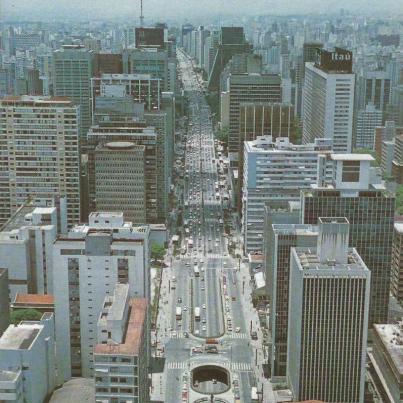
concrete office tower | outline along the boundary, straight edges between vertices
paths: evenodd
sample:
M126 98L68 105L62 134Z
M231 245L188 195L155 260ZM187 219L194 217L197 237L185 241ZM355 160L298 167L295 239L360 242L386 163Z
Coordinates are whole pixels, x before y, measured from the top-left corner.
M0 400L8 402L18 402L43 403L56 387L55 337L54 328L54 317L52 313L44 313L40 321L23 321L16 325L10 325L0 339Z
M61 49L56 50L53 54L53 91L55 96L62 96L69 97L75 103L80 106L80 143L85 144L85 136L91 124L91 111L90 98L91 94L90 87L90 80L94 73L95 69L94 52L87 49L82 45L63 45Z
M127 402L149 402L149 396L147 341L147 316L148 302L144 298L129 298L129 287L124 284L116 284L113 296L106 296L98 321L97 329L98 343L94 348L94 360L95 394L96 401L112 401L116 399Z
M141 297L149 300L150 287L149 270L149 230L147 226L135 227L129 222L124 222L122 213L90 213L89 224L77 226L70 231L67 236L59 237L54 244L53 261L58 270L54 285L57 349L60 381L64 381L76 376L92 377L94 368L93 357L93 348L96 343L96 331L97 319L102 309L104 296L112 293L116 283L130 284L130 297Z
M375 151L378 158L381 158L382 154L382 142L387 141L393 141L396 135L403 134L403 128L396 126L394 121L386 121L384 126L380 126L375 128Z
M0 337L9 325L9 314L10 310L9 297L9 287L8 272L6 268L0 268Z
M366 108L358 111L357 116L355 136L355 148L359 148L363 149L374 150L375 146L375 128L382 125L382 110L377 110L373 104L367 104Z
M395 143L394 139L390 141L384 141L383 140L382 145L381 166L382 174L387 177L391 177L392 175L393 161L395 150Z
M169 76L170 72L168 68L168 53L165 49L151 48L141 48L137 49L125 49L123 52L123 72L126 74L149 74L154 78L158 78L162 80L164 91L168 91L170 79Z
M334 176L331 184L302 191L301 196L301 223L316 224L319 217L346 217L350 223L350 245L355 247L371 273L371 299L369 325L376 323L386 323L388 314L389 293L395 199L382 185L371 183L371 173L370 164L373 159L370 155L360 154L332 154Z
M0 168L5 174L0 177L0 225L4 223L20 206L29 200L51 206L55 197L65 197L67 204L67 218L69 227L80 221L80 195L79 108L66 98L36 97L22 96L20 97L7 97L0 100L0 148L2 156L0 160Z
M58 216L56 207L38 207L31 205L22 205L10 219L0 230L0 267L8 268L9 285L10 295L13 299L17 293L48 294L53 294L53 274L52 257L53 245L58 233Z
M363 69L357 74L355 103L357 110L365 110L366 106L370 104L374 105L376 109L384 113L387 105L390 101L391 95L391 82L389 74L385 71L378 70L376 71L370 71Z
M120 54L106 53L96 53L95 56L95 75L98 76L104 74L122 74L123 70L122 55Z
M239 75L230 75L228 83L229 97L229 129L228 148L230 161L232 165L237 166L238 162L238 155L243 145L241 140L239 131L240 123L240 104L246 102L261 102L272 103L281 102L281 79L279 75L271 74L264 75L256 74L241 74Z
M95 201L97 211L110 211L114 210L123 212L124 219L135 224L144 224L146 221L146 209L145 172L146 168L145 163L145 145L136 145L130 142L111 142L104 145L98 145L95 150Z
M163 83L161 79L152 77L150 74L103 74L99 77L95 77L91 78L91 110L94 117L97 97L128 98L132 98L135 103L143 103L146 111L152 111L160 108L161 102L161 93L163 89Z
M393 243L392 250L391 284L391 293L402 306L403 304L403 258L402 254L403 246L403 223L394 223Z
M363 403L366 357L368 318L371 273L356 250L348 247L349 233L349 221L344 218L319 218L319 234L316 248L298 247L291 248L290 275L290 290L288 338L287 379L295 400L319 400L330 402Z
M290 296L289 291L290 258L291 252L291 247L313 247L316 245L318 232L317 226L302 224L293 224L276 223L279 221L275 210L268 209L266 212L266 228L264 241L266 278L269 285L268 291L270 308L270 317L269 330L271 337L271 348L269 351L269 364L271 379L273 380L282 378L285 381L287 358L288 318Z
M235 54L248 53L252 53L252 48L245 38L243 27L221 27L221 29L217 43L214 47L215 52L213 52L214 55L212 59L213 61L208 79L208 89L211 91L218 91L219 87L220 75L226 65Z
M302 113L303 117L303 143L312 143L315 138L328 138L333 140L333 148L335 152L351 152L352 148L354 97L355 76L352 72L352 53L342 49L336 48L334 52L329 52L322 49L319 53L319 59L317 63L306 63L305 68L305 80L304 80Z
M300 197L300 190L308 188L317 181L318 173L318 159L320 155L331 154L331 141L327 139L316 139L313 144L297 145L290 143L288 138L278 138L274 141L271 136L262 136L253 141L245 142L243 175L242 198L242 229L244 249L246 253L253 251L262 251L262 240L264 228L264 205L270 201L298 201ZM330 179L331 175L330 166L325 164L325 176Z
M145 146L145 163L147 168L144 177L146 192L146 217L147 223L156 223L162 214L157 207L163 203L163 199L167 196L162 192L165 187L163 174L164 164L157 164L159 154L157 133L155 129L151 127L146 127L144 123L128 122L112 122L96 125L91 127L88 133L88 172L89 182L88 186L89 202L89 208L91 212L96 210L95 164L95 150L98 145L117 141L130 142L140 146Z
M369 371L374 382L377 390L384 401L393 402L401 402L403 398L403 368L402 364L403 360L403 320L395 324L375 324L372 342L372 350L368 351L369 360Z

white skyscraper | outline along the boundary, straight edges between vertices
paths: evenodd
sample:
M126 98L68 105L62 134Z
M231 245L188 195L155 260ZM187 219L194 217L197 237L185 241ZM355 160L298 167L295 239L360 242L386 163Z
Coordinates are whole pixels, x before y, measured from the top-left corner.
M288 138L278 137L274 142L271 136L262 136L253 141L244 142L243 184L242 193L242 229L244 241L244 248L246 252L255 251L262 251L262 240L264 229L264 213L265 203L272 201L298 201L300 197L300 190L308 188L318 180L318 160L320 155L330 155L332 148L330 139L316 139L313 144L295 145L291 143ZM331 166L325 162L324 171L324 178L331 179Z
M352 152L352 146L355 76L352 72L352 52L337 48L334 52L328 52L324 50L319 51L319 59L317 63L308 62L305 66L305 78L303 92L303 143L312 143L315 138L328 138L333 140L333 148L335 152Z
M149 231L148 226L135 227L129 222L124 222L122 213L90 213L89 224L74 227L65 237L59 237L54 245L53 263L57 270L54 282L57 350L60 376L63 381L73 376L91 377L93 373L93 348L97 342L97 321L102 308L105 296L111 294L117 283L127 283L130 287L130 297L141 297L149 300L149 253L148 249Z

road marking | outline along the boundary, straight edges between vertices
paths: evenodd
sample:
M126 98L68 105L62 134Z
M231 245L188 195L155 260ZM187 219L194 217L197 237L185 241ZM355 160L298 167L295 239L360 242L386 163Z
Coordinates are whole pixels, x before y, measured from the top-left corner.
M244 333L231 333L229 337L233 339L247 339L249 338L248 334Z
M167 364L168 369L186 369L188 368L188 364L185 362L168 362L168 366Z

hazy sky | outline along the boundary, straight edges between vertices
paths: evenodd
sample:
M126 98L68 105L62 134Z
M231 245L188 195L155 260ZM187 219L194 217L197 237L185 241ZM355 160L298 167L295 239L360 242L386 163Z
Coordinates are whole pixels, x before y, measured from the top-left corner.
M365 14L369 12L395 12L403 14L403 0L229 0L225 1L221 0L144 0L144 17L157 18L186 17L190 19L194 16L203 16L225 14L247 15L268 14L284 14L301 13L305 14L327 12L335 12L342 8L354 11L361 11ZM87 18L92 17L101 17L130 16L137 17L139 13L139 6L140 0L0 0L2 4L3 17L5 20L23 15L28 19L47 19L51 16L62 16Z

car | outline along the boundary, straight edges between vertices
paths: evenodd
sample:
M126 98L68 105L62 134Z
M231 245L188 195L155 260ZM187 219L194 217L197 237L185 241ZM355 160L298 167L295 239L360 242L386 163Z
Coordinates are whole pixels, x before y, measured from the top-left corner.
M200 334L199 330L196 329L194 333L195 335L199 335Z
M204 277L199 278L202 280L200 281L204 281Z
M241 329L239 328L241 327L236 327L235 330L236 333L239 333Z
M206 326L202 326L202 331L206 331Z
M180 296L177 300L178 303L182 303L182 299Z
M206 309L206 304L202 304L202 308L205 309Z
M203 325L204 324L206 323L206 319L204 317L202 320Z
M253 340L257 340L258 338L257 333L256 331L252 331L251 334L252 341Z
M183 334L185 338L189 338L189 333L185 331L184 333L183 331Z
M188 307L187 309L187 306L184 306L183 309L183 311L187 311Z
M205 291L205 287L203 285L201 288L201 291Z

